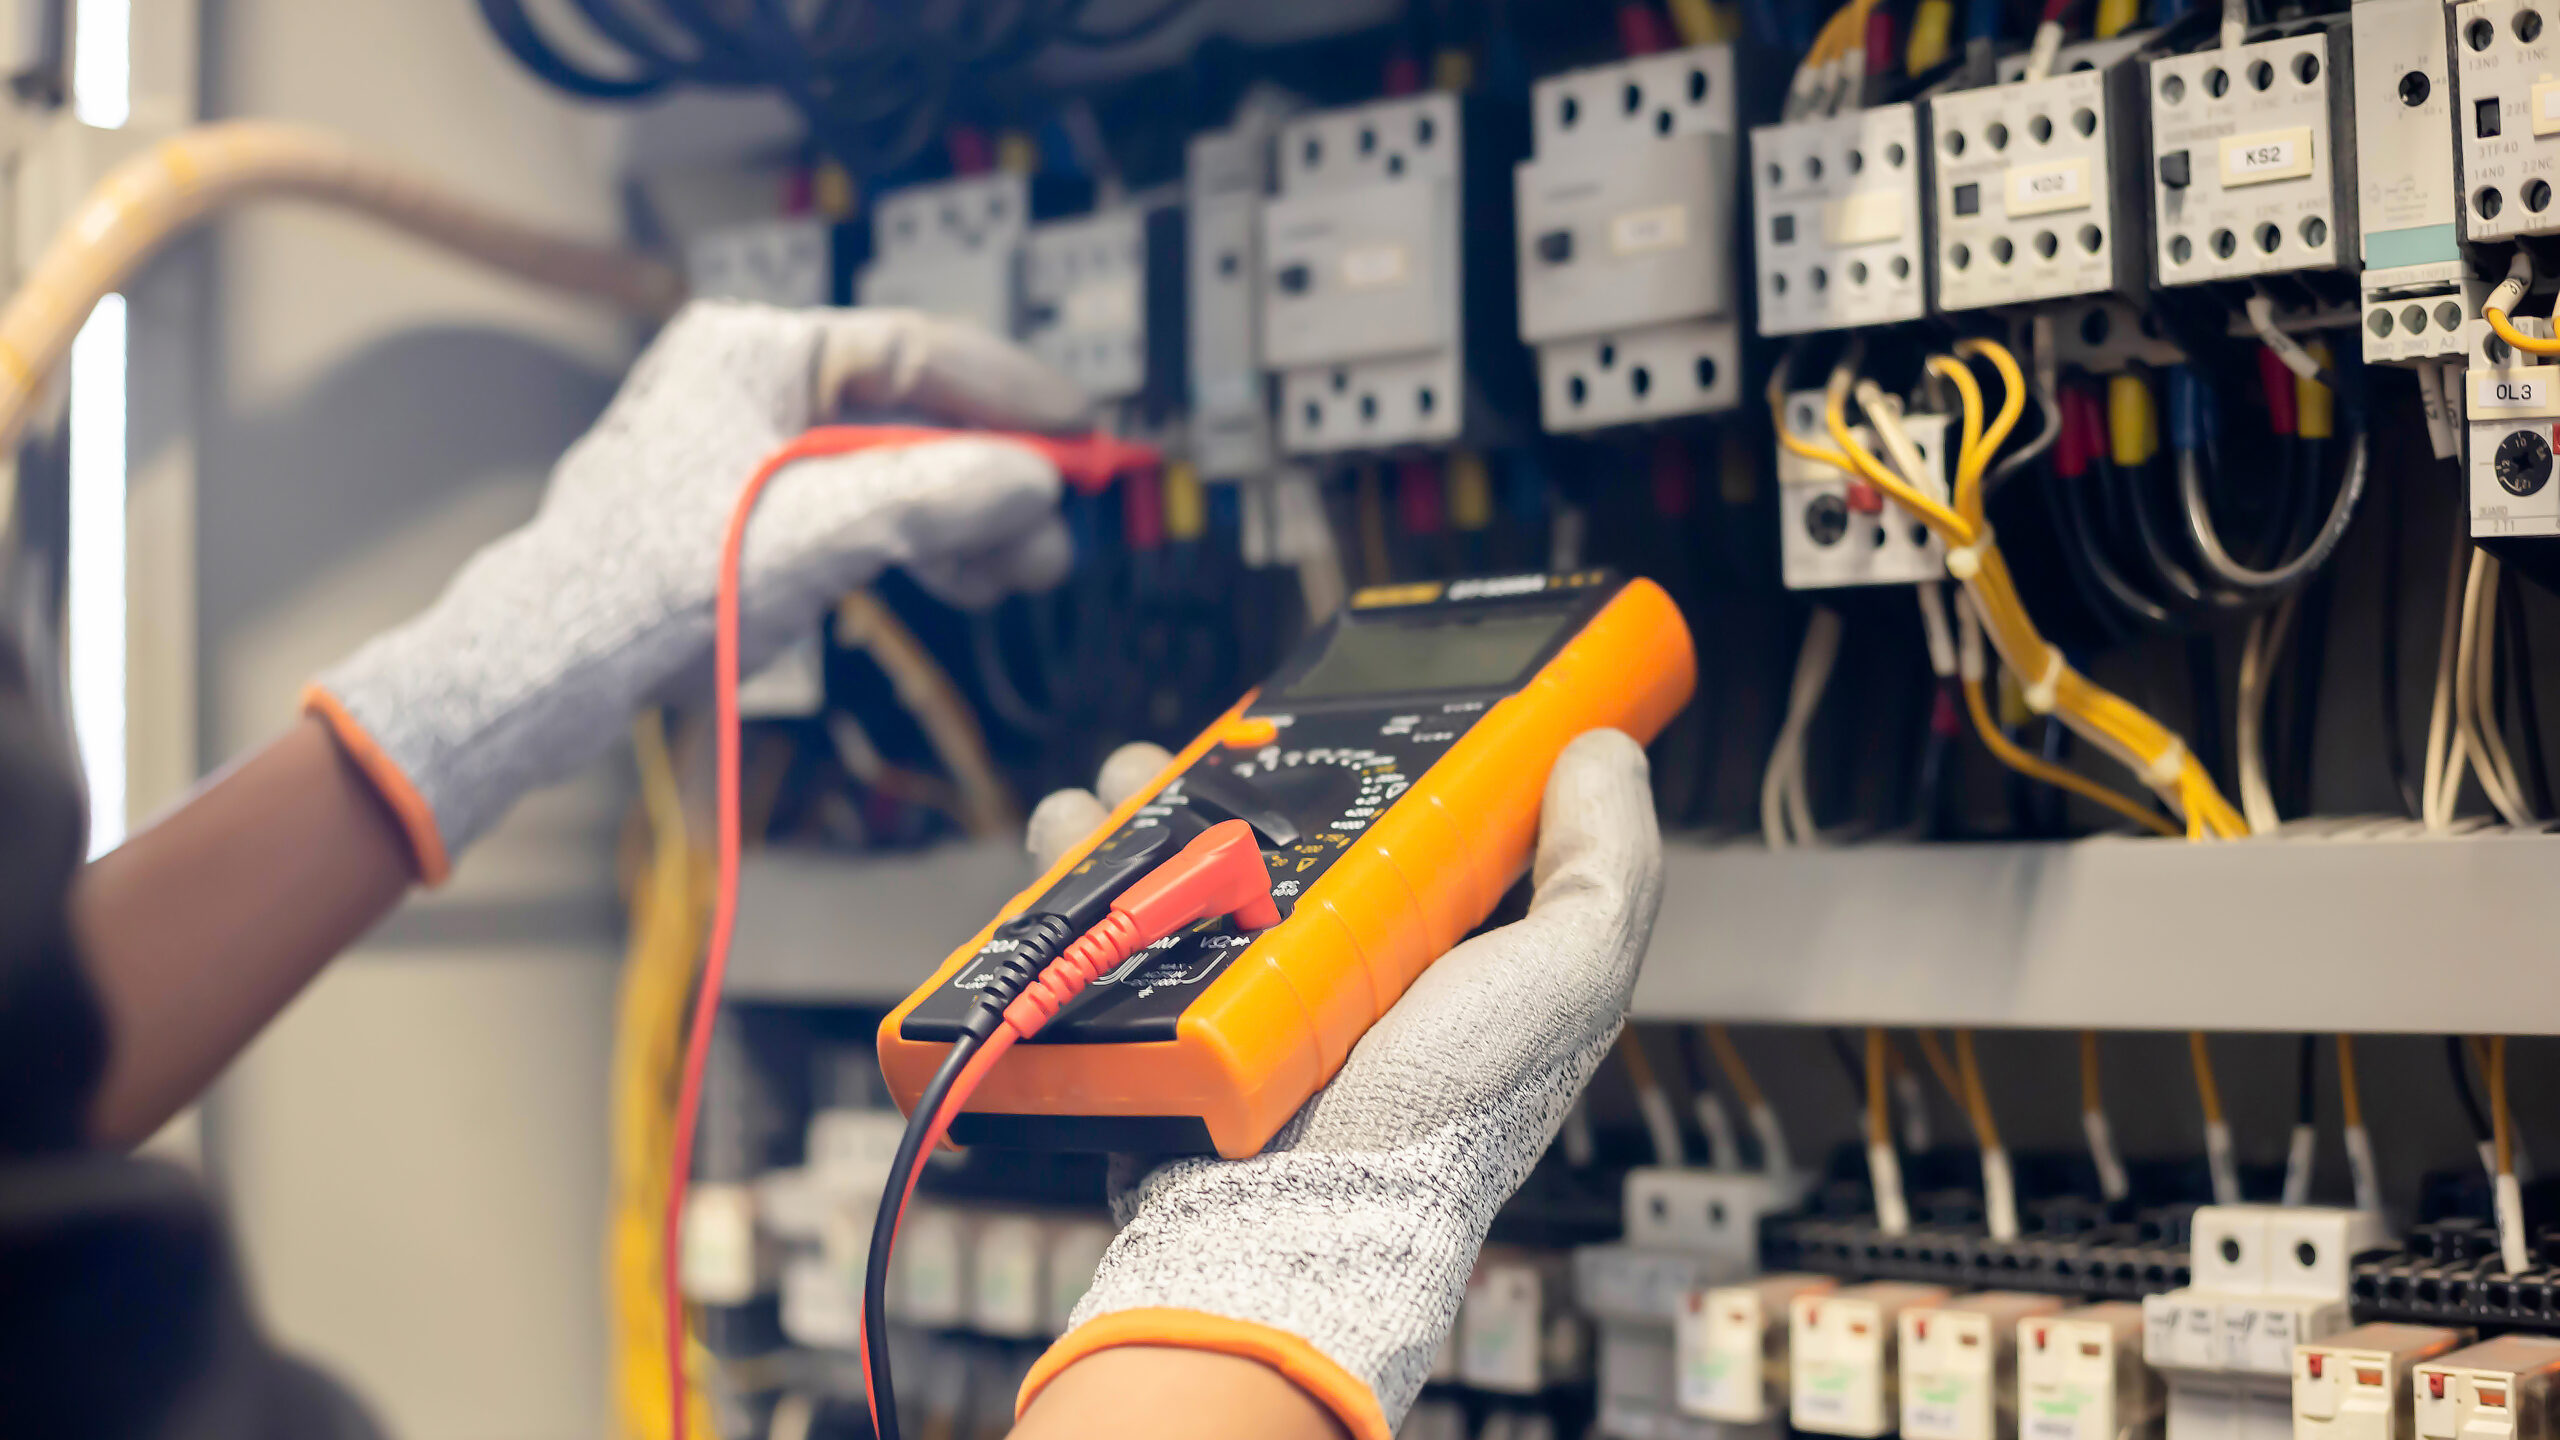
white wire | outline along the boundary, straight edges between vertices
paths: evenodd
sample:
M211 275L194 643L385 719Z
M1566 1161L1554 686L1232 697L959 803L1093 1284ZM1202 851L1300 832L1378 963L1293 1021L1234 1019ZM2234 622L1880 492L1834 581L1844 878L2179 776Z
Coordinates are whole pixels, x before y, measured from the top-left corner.
M1957 646L1947 612L1942 583L1931 581L1914 586L1920 611L1926 646L1933 674L1941 680L1957 678L1959 669Z
M2289 635L2297 606L2297 592L2251 621L2239 668L2236 737L2240 768L2239 783L2243 813L2252 834L2272 834L2282 825L2267 775L2264 740L2266 704L2277 659Z
M2470 552L2468 537L2456 531L2441 629L2422 780L2421 818L2428 832L2442 834L2450 829L2457 802L2464 758L2460 737L2452 728L2453 690L2465 581L2464 556Z
M2484 551L2476 640L2471 650L2475 691L2472 698L2472 748L2486 757L2484 764L2494 771L2507 804L2498 806L2501 814L2512 826L2531 827L2536 819L2507 744L2498 710L2495 682L2499 661L2497 642L2503 562Z
M1787 711L1764 773L1761 796L1763 838L1772 849L1820 843L1812 821L1804 773L1804 738L1830 678L1837 656L1841 627L1839 613L1818 605L1809 620L1800 648Z
M2484 551L2474 551L2467 578L2458 631L2454 698L2455 726L2474 762L2473 767L2493 808L2512 825L2530 825L2530 818L2511 790L2511 764L2502 767L2503 743L2488 730L2495 718L2480 715L2480 697L2490 692L2489 675L2494 656L2483 653L2485 641L2492 636L2497 562Z

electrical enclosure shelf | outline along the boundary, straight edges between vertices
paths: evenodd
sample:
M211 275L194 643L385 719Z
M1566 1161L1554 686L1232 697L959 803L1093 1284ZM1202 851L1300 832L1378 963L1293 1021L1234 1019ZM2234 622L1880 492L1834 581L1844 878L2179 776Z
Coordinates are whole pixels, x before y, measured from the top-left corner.
M2009 1026L2053 1028L2560 1034L2560 1010L2514 1004L2547 982L2551 934L2560 933L2560 890L2548 884L2560 837L2495 834L2430 840L2294 838L2215 846L2117 838L2057 843L1858 847L1780 853L1667 839L1665 902L1633 1000L1638 1017L1776 1023ZM852 858L775 852L748 856L730 987L735 999L893 1004L1030 877L1028 861L1012 845L958 846L913 857ZM2409 983L2420 964L2435 984Z

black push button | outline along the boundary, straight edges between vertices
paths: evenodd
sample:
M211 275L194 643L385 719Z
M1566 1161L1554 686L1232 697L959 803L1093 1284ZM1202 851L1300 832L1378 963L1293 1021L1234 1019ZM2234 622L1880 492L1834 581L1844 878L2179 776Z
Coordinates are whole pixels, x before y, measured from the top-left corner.
M1959 216L1972 216L1980 213L1980 185L1976 183L1965 183L1955 187L1952 192L1952 201L1954 213Z
M2191 160L2189 151L2179 150L2161 156L2158 163L2159 178L2162 185L2172 189L2185 189L2191 184Z
M2491 138L2499 136L2503 130L2499 102L2495 97L2475 100L2475 129L2477 138Z
M1275 275L1275 283L1281 292L1294 295L1305 293L1311 286L1313 277L1310 267L1302 263L1285 266Z
M1574 247L1573 236L1571 230L1559 229L1543 233L1536 240L1536 249L1540 258L1548 264L1564 264L1572 258Z

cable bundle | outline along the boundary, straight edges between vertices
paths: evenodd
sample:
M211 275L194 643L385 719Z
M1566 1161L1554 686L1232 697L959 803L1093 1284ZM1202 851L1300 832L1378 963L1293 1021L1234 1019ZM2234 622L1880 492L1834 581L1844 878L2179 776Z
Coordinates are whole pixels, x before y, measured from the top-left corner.
M637 102L683 86L733 90L771 88L805 117L816 145L860 176L892 171L918 155L939 134L954 92L987 89L994 77L1018 68L1054 45L1107 49L1146 40L1189 11L1197 0L1158 0L1134 18L1103 27L1086 19L1096 0L1024 0L1011 4L969 0L949 7L877 5L841 0L794 7L775 0L720 4L709 0L572 0L587 29L576 49L613 53L613 68L596 70L574 59L533 21L523 0L479 0L481 12L496 37L517 60L545 82L579 97L604 102Z

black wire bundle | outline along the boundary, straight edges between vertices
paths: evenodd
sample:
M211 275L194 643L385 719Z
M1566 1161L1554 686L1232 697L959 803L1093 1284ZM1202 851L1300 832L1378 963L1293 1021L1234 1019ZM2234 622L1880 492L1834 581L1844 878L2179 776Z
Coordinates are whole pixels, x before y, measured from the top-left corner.
M921 153L940 131L950 99L965 79L975 85L1016 69L1054 45L1109 49L1147 39L1186 13L1198 0L1160 0L1128 20L1103 27L1086 19L1096 0L966 0L949 7L839 0L796 6L788 0L569 0L589 30L580 49L608 51L617 57L611 69L595 69L571 57L530 17L525 0L478 0L483 16L504 47L539 78L569 94L604 102L637 102L679 87L776 90L807 120L814 144L859 176L893 171Z

